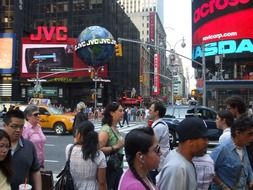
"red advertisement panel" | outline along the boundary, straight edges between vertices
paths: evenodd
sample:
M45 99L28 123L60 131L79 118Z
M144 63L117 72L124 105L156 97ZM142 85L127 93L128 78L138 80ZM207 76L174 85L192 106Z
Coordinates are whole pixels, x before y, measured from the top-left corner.
M150 12L149 15L149 36L150 42L154 42L155 40L155 12Z
M193 13L192 18L193 42L193 59L202 59L201 43L205 45L205 55L207 59L214 59L214 55L224 55L228 58L239 58L237 57L246 58L253 57L253 35L250 23L252 23L253 17L253 0L204 0L200 1L194 0L192 3Z
M153 95L159 95L160 93L160 55L158 54L154 54L154 82Z
M80 60L74 50L74 46L76 43L76 38L67 38L65 41L61 40L49 39L32 40L29 38L22 38L22 50L21 54L22 58L21 66L20 68L22 77L32 78L36 76L37 68L37 64L39 64L39 77L44 77L46 76L55 78L56 77L88 77L92 74L89 71L89 66L85 64L82 60ZM108 68L105 64L103 72L99 72L98 75L100 77L108 77ZM53 73L58 73L60 74L53 75Z

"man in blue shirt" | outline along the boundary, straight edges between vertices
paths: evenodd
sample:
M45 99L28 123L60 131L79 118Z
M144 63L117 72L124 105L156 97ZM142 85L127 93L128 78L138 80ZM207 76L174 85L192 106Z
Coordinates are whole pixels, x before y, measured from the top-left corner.
M33 186L33 190L41 190L42 188L41 178L40 167L37 157L36 151L34 145L29 141L23 138L22 135L24 123L25 118L23 112L19 110L9 110L6 114L3 120L4 124L4 128L10 137L11 141L12 164L12 168L15 173L13 174L11 182L11 190L18 190L20 184L28 183Z
M211 189L214 190L225 189L229 189L244 190L248 188L246 186L253 187L253 175L248 156L246 149L246 145L253 141L253 122L250 118L246 116L242 116L233 123L231 127L231 138L227 142L222 144L213 150L210 156L214 160L216 176L214 178L214 182Z

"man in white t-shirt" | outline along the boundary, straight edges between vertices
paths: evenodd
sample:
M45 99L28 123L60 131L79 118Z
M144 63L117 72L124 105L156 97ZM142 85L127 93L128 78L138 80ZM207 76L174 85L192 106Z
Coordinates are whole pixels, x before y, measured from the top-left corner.
M167 124L163 120L162 118L164 117L166 110L166 109L162 103L160 102L155 102L153 103L152 103L149 109L149 118L154 121L153 122L151 127L153 128L155 135L158 140L161 150L162 155L160 157L160 162L158 170L150 172L150 175L154 183L155 183L155 178L158 173L158 171L163 165L164 160L170 150L170 146L169 131Z
M206 152L208 144L208 130L204 121L197 117L191 117L185 119L178 125L177 129L179 144L178 148L175 149L170 152L165 159L164 165L159 173L157 177L157 183L158 189L169 190L197 190L197 176L195 168L192 162L193 156L203 156Z

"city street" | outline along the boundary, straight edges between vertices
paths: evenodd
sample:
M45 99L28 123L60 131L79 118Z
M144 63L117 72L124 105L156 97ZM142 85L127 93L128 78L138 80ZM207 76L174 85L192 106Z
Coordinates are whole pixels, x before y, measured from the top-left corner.
M73 136L69 134L59 136L54 134L53 132L44 131L45 134L47 139L46 141L45 148L45 170L52 170L54 175L54 182L56 179L56 177L63 167L65 163L66 160L65 155L65 149L67 145L73 142ZM125 126L121 128L119 128L119 130L123 136L124 136L131 130L135 128L146 126L146 122L130 122L130 124L128 128L125 124ZM208 153L210 153L215 145L217 145L217 141L209 141L209 144ZM95 131L99 131L99 130L101 126L101 122L94 122L95 126ZM124 168L125 170L128 166L124 156ZM0 121L0 126L2 125L2 121Z

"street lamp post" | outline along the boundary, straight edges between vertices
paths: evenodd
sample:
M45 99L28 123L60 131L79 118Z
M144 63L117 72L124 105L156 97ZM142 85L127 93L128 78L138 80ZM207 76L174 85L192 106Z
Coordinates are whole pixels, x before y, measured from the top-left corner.
M206 106L206 70L205 55L205 46L204 42L201 46L202 52L202 70L203 86L203 90L202 97L203 99L202 98L203 104L202 102L203 106Z
M98 77L98 72L101 71L103 72L104 70L104 66L101 66L97 68L91 67L90 66L88 71L94 74L94 76L93 80L95 84L95 88L94 99L94 108L96 111L97 105L97 82L100 81Z
M170 53L169 57L171 65L172 66L176 66L172 63L175 61L175 52L176 54L175 50L178 43L182 41L181 46L183 49L186 45L185 41L184 36L183 38L178 40L174 45L174 49L172 49L172 47L170 43L168 41L167 43L170 47ZM174 83L173 76L174 70L172 70L172 74L171 87L171 103L173 107L174 104Z
M35 65L36 63L36 77L35 84L33 89L33 93L34 97L42 97L43 95L43 90L40 83L39 72L40 72L39 68L40 70L39 66L40 68L40 59L41 59L38 55L38 58L36 57L32 60L30 64L31 64L31 66Z

